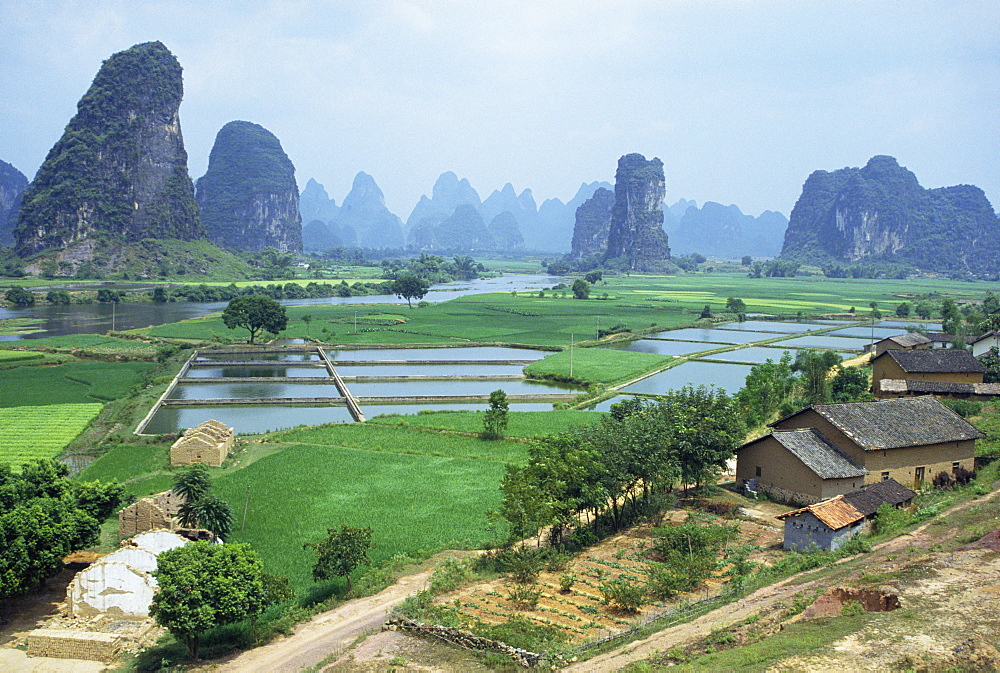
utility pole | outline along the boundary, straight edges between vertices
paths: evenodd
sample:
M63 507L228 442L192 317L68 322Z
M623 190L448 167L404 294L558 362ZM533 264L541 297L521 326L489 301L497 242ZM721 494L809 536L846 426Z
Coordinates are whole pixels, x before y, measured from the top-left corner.
M247 513L249 501L250 493L250 486L248 483L246 492L245 503L242 516L241 531L245 529L245 524Z
M573 348L574 336L575 335L571 334L570 358L570 365L569 374L572 379L573 373Z
M112 331L116 331L115 330L116 305L117 303L116 301L112 301Z
M596 318L596 326L597 330L596 335L597 340L601 339L600 338L600 319L598 315Z

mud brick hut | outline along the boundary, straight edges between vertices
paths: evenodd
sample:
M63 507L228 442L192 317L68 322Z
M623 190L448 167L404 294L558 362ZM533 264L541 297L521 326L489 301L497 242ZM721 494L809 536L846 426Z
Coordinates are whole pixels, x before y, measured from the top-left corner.
M170 459L171 465L187 465L199 463L219 468L227 457L233 445L235 436L233 429L216 420L208 420L188 430L172 444L170 451Z

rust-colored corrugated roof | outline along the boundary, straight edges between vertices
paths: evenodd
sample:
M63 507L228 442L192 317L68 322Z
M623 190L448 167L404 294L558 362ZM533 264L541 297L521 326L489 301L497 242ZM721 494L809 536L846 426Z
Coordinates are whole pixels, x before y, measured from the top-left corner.
M779 515L775 518L782 519L798 515L807 511L811 513L824 524L833 530L837 530L849 525L865 517L858 509L844 500L843 496L839 495L834 498L810 505L806 507Z

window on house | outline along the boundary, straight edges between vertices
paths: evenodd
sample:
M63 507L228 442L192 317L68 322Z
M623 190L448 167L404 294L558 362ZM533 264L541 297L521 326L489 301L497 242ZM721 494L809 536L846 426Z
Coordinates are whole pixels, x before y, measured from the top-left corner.
M957 473L960 468L960 462L956 461L952 463L952 469L953 473Z
M889 471L883 471L881 474L881 480L884 481L888 480L890 478Z
M762 475L762 467L760 466L756 466L755 469L755 476L757 477L761 477Z

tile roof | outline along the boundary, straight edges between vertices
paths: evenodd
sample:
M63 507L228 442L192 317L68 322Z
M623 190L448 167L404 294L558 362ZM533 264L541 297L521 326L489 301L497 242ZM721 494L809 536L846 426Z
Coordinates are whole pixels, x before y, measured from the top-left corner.
M808 511L828 527L834 530L840 529L864 518L863 514L851 504L845 500L844 496L839 495L834 498L816 503L800 509L778 515L777 519L783 519L796 516Z
M886 351L874 360L886 357L892 358L906 373L982 373L986 371L985 367L969 352L963 349L894 349Z
M978 342L986 339L992 337L1000 336L1000 331L995 330L976 336L966 337L966 342L969 346Z
M915 332L892 336L884 339L881 341L891 341L901 346L910 347L918 345L927 344L931 342L929 338L919 333Z
M795 456L820 478L825 479L845 478L861 476L868 474L868 470L857 464L846 454L820 432L813 428L785 431L774 431L770 436Z
M865 516L869 516L875 513L881 504L887 503L896 507L911 500L916 496L913 491L903 486L893 479L889 479L867 485L857 490L843 495L843 499L854 507Z
M989 396L1000 396L1000 383L967 383L911 380L897 379L883 379L878 382L878 391L884 393L895 393L900 394L911 393L925 395L946 395L951 394Z
M973 426L938 400L929 396L849 403L811 405L813 409L865 450L880 450L984 438L985 434Z

